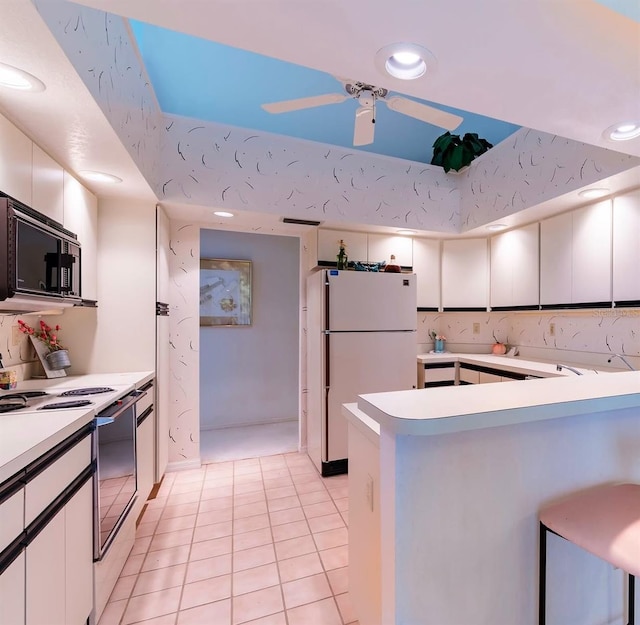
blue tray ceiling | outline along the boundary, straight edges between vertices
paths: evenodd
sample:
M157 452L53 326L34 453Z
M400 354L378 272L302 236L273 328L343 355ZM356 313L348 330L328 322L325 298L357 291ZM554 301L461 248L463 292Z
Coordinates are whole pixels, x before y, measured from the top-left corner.
M431 161L433 141L446 130L391 111L383 103L376 107L375 142L368 146L353 147L353 132L357 102L351 99L341 103L272 115L261 108L261 104L331 93L344 94L342 84L330 74L298 65L132 20L130 24L160 106L165 113L303 139L426 163ZM495 145L518 130L519 126L404 95L403 96L462 116L465 121L452 133L461 135L472 131Z

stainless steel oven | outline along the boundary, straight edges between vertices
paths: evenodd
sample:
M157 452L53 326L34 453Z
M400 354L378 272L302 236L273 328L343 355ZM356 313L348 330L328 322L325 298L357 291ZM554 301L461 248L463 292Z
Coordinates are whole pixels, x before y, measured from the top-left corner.
M119 529L129 513L135 501L137 493L136 458L136 428L137 422L136 405L139 400L146 395L145 391L135 390L101 411L95 419L94 446L96 465L94 492L94 558L97 562L104 556L115 538Z

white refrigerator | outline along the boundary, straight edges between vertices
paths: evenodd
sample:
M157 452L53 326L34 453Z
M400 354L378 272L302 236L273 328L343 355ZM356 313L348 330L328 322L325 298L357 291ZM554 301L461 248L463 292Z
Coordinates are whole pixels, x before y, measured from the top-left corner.
M324 476L347 472L347 422L342 413L342 404L356 401L359 394L416 388L417 367L416 362L417 347L416 340L417 311L415 274L344 271L329 269L315 272L307 279L307 451L319 472Z

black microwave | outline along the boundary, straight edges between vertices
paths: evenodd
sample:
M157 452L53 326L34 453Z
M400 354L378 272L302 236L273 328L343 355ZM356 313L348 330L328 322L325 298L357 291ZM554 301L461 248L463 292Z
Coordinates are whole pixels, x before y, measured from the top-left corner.
M81 302L80 284L81 268L81 249L76 235L65 229L62 225L5 194L0 193L0 285L0 308L27 311L70 306Z

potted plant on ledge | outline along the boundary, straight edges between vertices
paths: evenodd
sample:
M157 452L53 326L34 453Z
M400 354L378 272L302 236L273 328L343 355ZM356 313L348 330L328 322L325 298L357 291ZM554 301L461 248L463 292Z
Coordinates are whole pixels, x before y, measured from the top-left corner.
M431 164L444 167L445 174L451 170L458 171L467 166L477 157L494 146L484 139L480 138L477 133L466 133L462 138L458 135L453 135L448 131L437 138L433 145L433 155Z
M46 346L48 352L44 354L49 369L55 371L65 369L71 366L69 355L68 351L60 344L56 333L60 330L60 326L57 325L53 328L40 319L40 329L37 331L22 320L18 320L19 330L23 333L30 337L35 346L36 339Z

